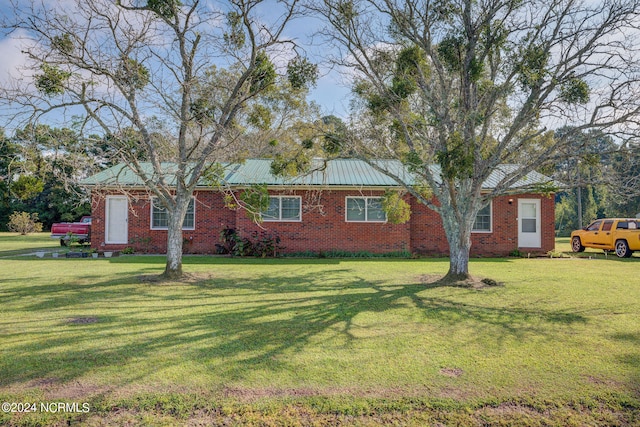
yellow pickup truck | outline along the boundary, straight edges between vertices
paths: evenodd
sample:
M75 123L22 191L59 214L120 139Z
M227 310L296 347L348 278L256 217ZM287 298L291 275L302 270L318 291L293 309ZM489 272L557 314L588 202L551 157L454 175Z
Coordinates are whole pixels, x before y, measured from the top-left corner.
M573 252L580 252L584 251L586 247L603 249L605 251L615 251L616 255L621 258L626 258L631 257L633 251L640 251L640 219L628 219L614 218L612 219L599 219L594 221L589 225L580 230L573 231L571 234L571 244Z

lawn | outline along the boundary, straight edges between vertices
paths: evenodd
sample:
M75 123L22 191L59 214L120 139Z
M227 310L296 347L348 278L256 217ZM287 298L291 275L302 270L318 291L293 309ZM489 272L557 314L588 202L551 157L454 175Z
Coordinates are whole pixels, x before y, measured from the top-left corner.
M50 238L50 233L36 233L23 236L17 233L0 233L0 257L32 253L37 250L53 251L60 247L59 240Z
M0 402L37 402L36 413L0 413L0 424L15 425L368 425L640 425L640 295L639 258L473 259L471 268L473 275L495 279L501 285L479 289L442 286L435 280L447 271L447 259L346 260L342 259L240 259L192 256L185 258L186 281L167 283L155 279L164 267L162 256L130 256L108 259L59 259L24 256L0 259ZM24 240L0 233L0 251L11 251ZM78 404L54 413L43 413L40 403Z

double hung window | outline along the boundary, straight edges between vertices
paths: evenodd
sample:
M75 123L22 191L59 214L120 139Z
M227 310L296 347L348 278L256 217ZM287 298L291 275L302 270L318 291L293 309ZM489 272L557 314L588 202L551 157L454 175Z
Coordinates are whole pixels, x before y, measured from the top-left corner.
M476 217L472 230L474 232L491 232L491 203L490 203L479 211Z
M301 221L301 196L271 196L269 199L269 208L264 212L262 212L262 217L263 221L277 222Z
M168 228L169 217L167 209L159 202L157 198L152 198L151 215L151 229L163 230ZM182 228L188 230L195 230L195 207L194 198L191 198L186 213Z
M382 206L382 199L379 197L346 197L346 222L386 222L387 218Z

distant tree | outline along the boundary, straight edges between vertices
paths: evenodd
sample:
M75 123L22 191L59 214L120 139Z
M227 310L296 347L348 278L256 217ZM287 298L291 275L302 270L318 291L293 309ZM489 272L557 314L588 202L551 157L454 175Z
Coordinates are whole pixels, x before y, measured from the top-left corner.
M283 32L297 13L297 1L271 2L234 0L213 3L196 0L96 0L92 1L76 0L59 5L34 1L25 9L23 1L10 0L18 17L11 28L27 32L33 43L24 49L31 61L30 68L35 75L34 84L38 91L34 94L33 87L18 87L3 96L32 111L32 119L39 119L53 111L81 107L84 118L79 124L83 133L103 134L111 150L137 174L150 193L168 213L168 245L165 277L179 277L182 273L182 225L194 189L201 178L205 177L213 184L222 177L219 162L242 152L238 144L250 119L251 107L272 90L279 75L287 76L291 90L302 90L315 79L316 69L300 54L295 42ZM151 164L151 169L144 168L143 161ZM275 57L283 64L276 67Z
M572 128L560 128L555 133L557 138L571 132L571 137L567 138L567 143L559 154L560 161L543 170L564 184L568 189L559 193L556 208L556 225L560 235L567 235L571 231L584 226L596 218L611 217L634 217L640 210L640 148L632 139L621 145L614 142L614 139L599 130L594 130L587 132L577 132Z
M17 130L12 140L17 153L17 158L14 164L14 179L11 185L12 202L14 210L22 210L37 213L47 229L54 222L75 220L90 212L88 192L79 186L79 181L101 169L99 157L95 155L90 145L72 129L64 128L55 128L45 125L36 125Z
M567 189L557 195L558 202L556 208L556 227L560 235L568 235L572 231L582 227L598 217L608 216L610 210L608 206L609 183L618 172L612 163L614 157L620 148L611 137L598 130L593 130L586 132L577 131L572 127L564 127L555 131L554 138L565 139L565 143L560 149L554 160L542 171L552 176Z
M0 129L0 230L8 230L7 225L9 221L9 216L13 211L11 197L11 184L17 161L17 153L15 145L5 136L4 129Z
M32 175L21 175L15 180L11 184L11 192L16 196L18 200L25 201L36 196L44 190L44 182L37 177Z
M597 128L606 133L618 132L621 139L635 133L634 121L640 111L637 86L640 81L637 53L640 39L628 35L637 32L639 6L636 0L608 0L597 2L534 0L530 1L492 0L431 1L427 0L324 0L321 4L309 1L309 7L323 16L327 24L325 36L334 43L333 59L355 78L354 135L343 148L365 160L382 157L400 159L418 180L418 186L412 185L390 171L385 171L423 203L441 215L450 250L450 267L447 277L454 280L467 278L472 226L478 212L498 195L545 190L531 186L513 187L516 182L554 157L572 134L557 139L547 127L554 124L575 124L575 133ZM504 174L491 191L485 192L482 185L492 172L505 163L518 164L518 168ZM438 204L418 190L425 187L430 188Z
M612 156L611 165L612 174L608 177L607 184L609 192L609 207L611 216L630 217L634 217L640 214L640 142L636 141L630 141L624 145Z

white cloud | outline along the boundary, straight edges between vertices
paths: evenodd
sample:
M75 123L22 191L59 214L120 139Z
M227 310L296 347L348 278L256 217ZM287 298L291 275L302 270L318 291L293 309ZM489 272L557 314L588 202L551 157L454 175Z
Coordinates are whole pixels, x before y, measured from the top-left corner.
M23 31L17 31L0 41L0 58L3 58L0 62L0 85L5 86L12 80L21 79L30 74L26 72L26 66L28 59L26 55L22 53L23 47L27 41L27 33Z

